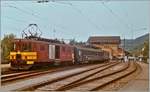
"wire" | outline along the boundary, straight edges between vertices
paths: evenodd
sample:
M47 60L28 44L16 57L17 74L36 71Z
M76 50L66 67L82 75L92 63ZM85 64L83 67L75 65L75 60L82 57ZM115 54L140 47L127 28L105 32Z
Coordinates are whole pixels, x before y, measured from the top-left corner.
M32 10L31 9L27 10L22 9L18 7L16 7L14 3L10 3L14 5L7 5L7 7L9 7L19 10L17 11L22 11L20 12L30 15L35 17L33 18L36 18L48 23L50 21L46 20L48 19L42 18L38 15L40 14L34 11L32 11L32 13L28 10ZM90 19L86 16L85 16L81 10L77 8L73 5L71 4L73 3L66 3L60 2L58 3L64 4L68 4L70 6L80 14L83 16L85 17L83 18L86 18L89 23L96 28L96 29L101 30L98 25L97 25L90 20L92 19ZM65 29L67 29L65 27L55 24L54 23L55 26L64 30ZM18 19L15 19L11 18L12 19L16 21L18 21ZM19 22L23 22L25 21L21 21ZM9 19L10 19L10 18L9 18Z
M120 19L120 17L110 8L103 2L101 2L104 7L114 16L115 16L118 21L123 24L124 24L124 26L130 29L131 31L131 29L128 24L125 23L124 20Z
M7 6L4 7L9 7L17 9L17 10L32 16L34 16L34 18L39 19L45 22L49 23L49 21L45 18L40 17L38 12L33 11L32 9L28 9L28 11L20 8L15 6L18 6L14 3L10 3L14 5L8 5L10 4L6 3ZM66 28L62 26L57 24L54 24L55 26L61 28L61 29L65 29ZM27 9L26 7L25 9ZM53 1L52 0L52 2L53 2ZM29 11L30 10L32 11ZM46 26L45 25L45 27L46 27Z
M27 21L18 19L15 19L11 17L7 16L3 17L11 20L12 20L23 23L26 22L27 24Z
M43 18L42 18L37 15L33 13L30 13L30 12L19 8L15 6L9 5L6 6L12 8L18 9L17 10L22 12L23 13L31 15L37 18L38 19L42 19L43 21Z
M86 20L94 27L98 30L103 30L101 28L103 27L100 28L99 26L92 22L92 21L89 17L85 16L85 14L83 14L83 13L79 8L75 7L72 3L68 2L67 3L65 2L56 2L55 0L55 3L66 4L70 6L75 10L81 15L85 18L86 17Z

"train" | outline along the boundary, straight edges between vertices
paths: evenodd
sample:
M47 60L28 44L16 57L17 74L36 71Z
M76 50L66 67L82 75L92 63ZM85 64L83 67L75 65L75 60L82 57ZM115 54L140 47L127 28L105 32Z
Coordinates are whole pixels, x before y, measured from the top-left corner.
M54 40L43 38L39 38L29 37L31 38L18 39L14 39L13 42L14 46L13 51L10 52L10 59L11 69L18 70L26 70L30 69L35 66L41 66L54 65L61 65L66 64L64 65L82 64L87 63L102 62L109 61L109 53L105 51L98 49L90 47L73 45L67 44L63 42L57 41L59 40Z

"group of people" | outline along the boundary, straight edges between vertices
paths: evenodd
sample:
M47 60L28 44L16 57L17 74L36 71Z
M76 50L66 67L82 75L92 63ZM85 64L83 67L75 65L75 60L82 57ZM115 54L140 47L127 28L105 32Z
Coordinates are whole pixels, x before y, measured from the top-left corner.
M120 59L122 62L134 61L137 61L142 62L142 58L138 57L140 58L128 56L125 56Z

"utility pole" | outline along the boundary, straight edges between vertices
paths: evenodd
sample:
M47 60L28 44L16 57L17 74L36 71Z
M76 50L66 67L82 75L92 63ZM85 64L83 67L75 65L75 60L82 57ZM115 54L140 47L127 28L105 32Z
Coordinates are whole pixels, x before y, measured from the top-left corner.
M55 40L55 33L56 31L54 27L53 32L53 36Z
M125 36L124 38L124 46L123 47L125 52Z

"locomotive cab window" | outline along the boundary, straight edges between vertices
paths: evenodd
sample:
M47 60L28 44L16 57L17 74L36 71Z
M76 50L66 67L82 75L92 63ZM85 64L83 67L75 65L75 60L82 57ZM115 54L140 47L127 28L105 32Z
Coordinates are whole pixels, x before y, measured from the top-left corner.
M21 44L17 43L19 42L14 42L13 45L13 50L11 51L17 51L21 49Z
M11 51L15 51L16 49L16 43L13 43L13 47Z
M23 43L22 46L22 51L31 51L31 43Z
M17 50L22 51L31 51L32 50L32 46L31 42L25 42L21 41L17 41L13 43L13 50L15 51L19 51Z

